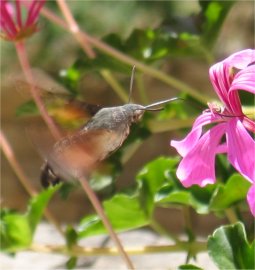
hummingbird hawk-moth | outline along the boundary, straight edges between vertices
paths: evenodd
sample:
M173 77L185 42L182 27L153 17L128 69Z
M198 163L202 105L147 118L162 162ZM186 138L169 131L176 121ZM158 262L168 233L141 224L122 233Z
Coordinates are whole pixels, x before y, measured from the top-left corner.
M145 111L153 111L162 110L158 106L171 102L180 98L173 98L161 101L145 106L138 104L129 103L121 106L102 108L97 107L94 116L81 128L78 131L71 135L64 137L55 143L49 154L47 154L47 160L42 168L41 181L42 185L46 187L50 184L58 183L60 179L78 178L82 176L87 176L95 167L98 163L106 158L118 149L123 143L129 134L131 124L139 121L143 115ZM134 71L133 69L130 86L130 95L131 95Z
M55 143L52 150L48 156L41 175L41 181L43 186L47 186L51 183L56 183L62 178L76 178L89 173L98 163L106 158L118 149L123 143L129 134L131 124L139 121L143 115L145 111L155 111L163 108L154 108L160 105L179 99L180 98L173 98L158 102L145 106L137 104L126 104L122 106L103 108L98 111L80 130L72 135L66 136Z

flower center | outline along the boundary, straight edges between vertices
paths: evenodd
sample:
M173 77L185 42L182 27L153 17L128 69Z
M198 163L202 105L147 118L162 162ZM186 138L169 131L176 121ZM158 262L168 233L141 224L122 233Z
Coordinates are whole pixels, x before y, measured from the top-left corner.
M234 113L230 111L225 107L221 106L221 105L214 102L215 103L208 103L209 110L212 114L214 116L219 116L223 119L221 120L227 121L229 118L234 117L241 117L241 118L245 116L244 114L237 115L233 114Z

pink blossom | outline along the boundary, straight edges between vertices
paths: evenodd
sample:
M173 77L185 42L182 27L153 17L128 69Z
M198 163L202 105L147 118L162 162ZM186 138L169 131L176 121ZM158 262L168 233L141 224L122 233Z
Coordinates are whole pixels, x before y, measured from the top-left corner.
M25 16L21 16L25 14L21 6L23 1L24 0L16 0L12 2L5 0L0 0L0 21L1 37L7 40L12 41L17 41L22 39L31 35L38 30L37 26L37 22L39 15L39 13L46 0L37 0L25 1L30 2L27 9L23 8L27 11Z
M209 71L210 79L217 94L224 107L220 107L214 104L208 104L209 109L203 112L196 120L193 125L191 132L181 141L171 141L171 146L175 147L178 152L183 158L177 170L177 176L186 188L194 184L204 187L205 185L215 183L215 171L214 167L216 154L221 153L226 153L229 161L235 169L249 181L253 184L247 195L247 200L251 211L255 217L255 184L255 142L251 134L255 132L255 122L243 113L238 91L246 91L255 94L255 50L247 49L234 54L222 61L212 66ZM213 127L208 127L206 133L202 128L209 124Z

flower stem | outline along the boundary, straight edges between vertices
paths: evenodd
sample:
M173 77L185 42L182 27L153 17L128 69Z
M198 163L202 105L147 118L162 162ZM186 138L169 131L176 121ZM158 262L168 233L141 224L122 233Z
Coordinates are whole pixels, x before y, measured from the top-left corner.
M103 77L105 80L112 88L115 92L120 98L123 102L127 103L129 98L128 95L125 90L118 82L114 77L109 70L103 70L100 72Z
M23 71L25 76L26 80L30 87L30 91L33 98L37 106L42 117L49 128L53 136L56 140L61 138L62 136L59 130L53 120L49 115L45 107L34 81L30 65L28 59L24 44L22 41L20 41L15 43L17 54Z
M139 93L142 104L146 104L146 106L149 102L148 96L147 96L144 84L144 80L143 78L144 76L145 75L140 72L139 71L136 75L136 83Z
M108 256L114 256L118 255L118 249L114 248L109 248L105 247L95 248L88 247L74 246L70 249L63 245L47 245L37 244L33 243L28 250L37 252L48 253L55 253L66 254L70 256L97 256L101 255ZM181 252L188 251L192 250L193 254L199 253L207 250L207 246L206 242L201 242L197 241L192 243L186 242L180 242L179 244L169 245L161 245L153 246L153 245L129 248L129 247L126 248L126 252L131 255L141 255L154 253L175 252Z
M106 216L102 207L97 197L89 185L88 180L84 177L80 177L79 180L88 197L89 198L97 213L100 217L104 225L108 231L111 238L115 243L119 252L123 259L126 263L128 269L134 269L134 267L132 263L122 245L121 242L118 237L114 231L110 222Z
M59 7L63 14L68 25L69 29L69 31L73 34L75 38L88 56L90 57L88 58L95 58L96 56L95 52L94 52L89 43L85 35L82 35L78 25L75 20L65 0L56 0L59 6Z
M163 235L171 239L172 240L174 240L176 244L181 242L180 241L178 238L171 234L156 221L157 220L152 219L150 223L150 225L155 231L159 233L159 235Z
M195 119L196 118L190 118L186 119L169 119L159 120L155 121L154 119L150 120L147 121L147 125L149 129L152 133L159 133L167 131L175 130L183 128L189 128L193 123Z
M34 187L32 185L25 174L20 165L15 157L15 155L8 141L2 131L0 129L0 146L2 150L13 170L17 176L20 182L30 196L33 197L37 195L38 193ZM61 235L65 235L60 225L52 214L48 209L45 209L44 212L46 218L54 225Z
M239 221L239 220L233 208L229 208L225 210L225 213L229 222L232 224L234 224Z
M103 223L108 231L111 238L115 243L120 253L128 268L129 269L134 269L132 263L124 249L118 237L114 231L108 219L105 214L103 209L96 195L90 187L86 178L84 177L80 177L79 180L82 186L96 211L101 218ZM56 0L66 20L69 30L81 46L90 59L96 56L90 45L87 41L86 35L82 35L78 25L73 17L71 12L68 6L64 0ZM103 76L106 75L109 79L109 73L104 74L103 72ZM121 88L117 86L118 90ZM112 83L112 78L110 78L110 79ZM116 86L116 82L114 85Z

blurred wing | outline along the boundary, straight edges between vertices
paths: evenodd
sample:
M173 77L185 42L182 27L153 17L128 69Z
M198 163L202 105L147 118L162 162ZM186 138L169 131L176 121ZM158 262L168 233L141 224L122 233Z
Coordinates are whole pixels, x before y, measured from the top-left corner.
M54 170L56 174L60 175L65 178L70 177L78 177L82 175L87 175L94 169L98 162L104 159L114 151L118 149L124 141L126 137L123 133L118 133L114 131L103 129L99 129L97 130L89 130L81 131L74 135L66 137L59 141L55 144L52 153L48 156L48 161Z
M50 92L45 89L40 88L36 87L36 91L38 92L41 97L46 108L50 116L59 124L64 127L78 127L84 124L102 108L102 106L87 103L81 100L75 98L68 94L68 92L58 94ZM29 91L30 85L23 81L18 81L20 82L16 82L16 89L22 94L26 101L21 104L16 111L18 116L35 116L40 114L35 104L32 100Z

